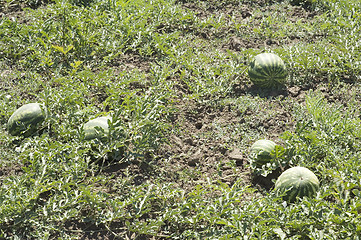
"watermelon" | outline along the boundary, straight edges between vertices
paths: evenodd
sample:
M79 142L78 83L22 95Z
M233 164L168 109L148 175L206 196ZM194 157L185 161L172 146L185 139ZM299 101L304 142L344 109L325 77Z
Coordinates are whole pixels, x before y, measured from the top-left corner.
M38 125L45 119L45 115L39 103L30 103L22 106L15 111L11 116L8 121L7 126L8 133L14 136L18 136L22 135L26 137L32 134L37 131Z
M98 139L102 139L106 137L106 136L109 132L108 120L112 121L111 120L113 119L109 116L102 116L104 117L99 117L91 120L84 124L83 128L84 130L84 138L85 140Z
M290 202L294 202L298 196L299 198L306 197L313 197L319 189L319 181L317 177L313 172L308 169L304 167L294 167L289 169L288 169L281 174L278 178L275 184L275 190L281 193L285 193L284 199Z
M264 88L272 88L283 85L286 81L287 73L286 67L282 59L278 56L272 53L262 53L257 55L250 64L248 71L249 76L254 85Z
M262 165L266 164L272 160L271 152L274 151L275 147L276 147L276 143L271 140L263 139L255 141L250 149L251 158L255 163L257 167L261 167Z

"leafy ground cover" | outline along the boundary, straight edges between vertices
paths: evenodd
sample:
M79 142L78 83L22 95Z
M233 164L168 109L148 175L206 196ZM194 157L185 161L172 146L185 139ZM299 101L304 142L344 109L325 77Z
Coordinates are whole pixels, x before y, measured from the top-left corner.
M90 1L74 0L0 0L0 126L0 236L4 239L360 239L361 234L360 97L361 60L360 56L361 2L354 0L257 1L237 0L215 1L165 0L94 0ZM285 202L273 190L275 181L282 171L293 166L304 166L312 170L320 180L320 189L315 198L304 198L292 203ZM285 88L276 90L259 89L252 85L247 74L247 67L252 58L260 52L274 52L285 61L289 73ZM7 121L16 108L30 102L40 102L46 107L47 117L35 134L27 138L10 136L6 129ZM259 138L271 139L283 147L277 154L277 162L260 168L250 165L248 148ZM83 124L90 119L112 113L113 118L106 141L84 141Z

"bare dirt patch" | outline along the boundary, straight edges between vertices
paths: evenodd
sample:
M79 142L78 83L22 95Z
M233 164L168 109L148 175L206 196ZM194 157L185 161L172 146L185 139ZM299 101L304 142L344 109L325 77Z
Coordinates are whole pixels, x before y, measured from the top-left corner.
M160 150L160 154L164 155L163 167L168 172L173 172L172 180L178 182L185 176L184 188L192 187L185 175L188 172L192 172L190 180L196 183L205 179L219 180L228 184L232 185L239 176L239 171L247 171L243 169L246 158L238 149L236 146L228 146L224 144L230 141L228 136L221 134L222 126L234 124L241 119L229 109L213 109L208 106L203 106L190 102L185 102L177 107L180 107L178 112L174 117L175 128L180 130L179 134L175 133L170 136L169 143Z

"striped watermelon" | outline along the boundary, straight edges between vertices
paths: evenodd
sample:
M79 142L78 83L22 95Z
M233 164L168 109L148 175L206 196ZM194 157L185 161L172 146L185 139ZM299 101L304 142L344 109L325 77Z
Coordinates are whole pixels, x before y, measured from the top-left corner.
M263 139L255 141L250 149L251 157L254 162L255 162L256 166L260 167L265 164L271 161L272 159L271 152L275 149L276 145L276 143L271 140Z
M39 103L30 103L22 106L15 111L11 116L8 121L7 126L8 133L14 136L18 136L22 135L26 137L32 134L37 131L37 127L39 123L40 123L45 119L45 115Z
M255 85L265 88L271 88L282 85L286 82L287 72L286 67L282 59L278 56L272 53L264 53L257 55L251 63L248 69L248 73L251 80Z
M109 116L102 116L104 117L99 117L91 120L84 124L83 128L84 130L84 139L87 140L95 139L96 138L101 139L105 137L109 132L108 120L112 121L111 120L113 119ZM104 132L101 131L103 130Z
M289 169L288 169L281 174L277 180L275 184L275 190L281 192L281 193L285 192L285 200L292 202L296 201L296 196L301 198L305 196L308 197L313 197L319 189L319 181L317 177L313 172L308 169L304 167L294 167Z

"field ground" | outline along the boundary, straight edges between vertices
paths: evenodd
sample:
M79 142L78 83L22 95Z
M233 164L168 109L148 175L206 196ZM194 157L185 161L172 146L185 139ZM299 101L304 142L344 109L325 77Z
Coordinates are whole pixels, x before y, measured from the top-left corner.
M361 166L360 162L361 144L360 106L361 102L361 5L360 1L310 0L299 1L193 0L152 1L138 0L53 0L0 0L0 122L2 127L0 134L0 237L4 239L361 239ZM318 176L321 186L316 197L299 199L296 203L287 203L273 191L274 183L280 173L291 166L306 166ZM252 84L247 74L248 64L260 52L274 52L284 60L289 73L284 88L262 89ZM12 136L7 133L7 121L16 108L31 101L43 103L47 117L31 137ZM257 139L272 139L283 148L273 163L259 168L250 163L249 148ZM83 124L90 119L109 114L113 116L110 132L104 141L84 141Z

